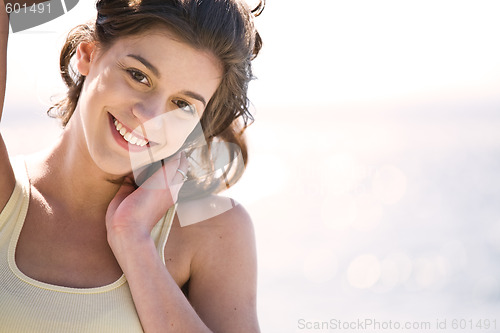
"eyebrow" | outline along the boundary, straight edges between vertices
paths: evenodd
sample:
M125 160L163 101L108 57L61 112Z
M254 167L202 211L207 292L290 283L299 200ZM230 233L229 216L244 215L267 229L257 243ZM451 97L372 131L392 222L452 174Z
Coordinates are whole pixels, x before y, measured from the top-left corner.
M138 55L132 54L127 55L127 56L135 59L142 63L142 64L150 70L159 78L161 78L161 76L159 70L153 65L148 61L142 57ZM190 91L185 90L180 93L195 99L199 101L206 107L206 101L203 96L197 93Z
M153 72L153 74L159 78L161 78L161 76L159 70L153 65L148 61L139 55L130 54L126 56L136 59L143 64L143 65Z
M206 107L206 102L203 96L201 96L201 95L191 91L187 91L185 90L180 93L190 97L195 99L199 101Z

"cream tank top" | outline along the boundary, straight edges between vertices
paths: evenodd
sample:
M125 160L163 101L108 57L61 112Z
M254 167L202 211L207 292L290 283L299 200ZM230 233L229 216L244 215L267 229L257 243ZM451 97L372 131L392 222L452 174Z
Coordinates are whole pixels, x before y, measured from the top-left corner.
M118 333L137 332L143 332L132 298L128 284L124 275L111 284L94 288L73 288L53 285L35 280L23 274L18 268L15 261L15 254L17 242L27 213L30 194L30 187L24 160L17 157L13 162L16 178L16 184L12 194L6 206L0 213L0 333L24 332L28 333L39 332L61 333L76 332L81 333L85 332L100 333L114 332ZM161 258L165 262L163 250L169 233L175 212L176 206L172 206L167 213L156 225L152 231L152 235Z

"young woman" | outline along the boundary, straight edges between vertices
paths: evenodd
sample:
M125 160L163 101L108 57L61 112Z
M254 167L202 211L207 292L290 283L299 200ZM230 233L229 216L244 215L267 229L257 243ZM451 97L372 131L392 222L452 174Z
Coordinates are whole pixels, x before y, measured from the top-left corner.
M61 53L61 74L68 88L67 97L49 111L61 119L65 130L51 149L31 156L9 158L4 142L0 139L0 332L259 332L256 310L256 258L252 222L242 206L215 194L239 178L246 160L246 148L242 133L250 117L246 92L248 83L252 78L251 61L259 51L262 42L253 25L254 12L241 0L97 0L97 20L72 29ZM8 19L4 4L0 10L0 39L1 111L5 90ZM224 164L217 159L215 146L224 147Z

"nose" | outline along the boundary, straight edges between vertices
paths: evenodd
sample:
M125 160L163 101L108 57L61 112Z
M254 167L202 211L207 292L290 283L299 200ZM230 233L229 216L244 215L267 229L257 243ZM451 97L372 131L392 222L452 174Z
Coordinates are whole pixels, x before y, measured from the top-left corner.
M165 103L161 99L157 98L151 98L137 101L132 108L132 112L134 116L143 122L153 119L158 116L164 113L164 109Z
M154 99L153 98L138 102L133 106L132 111L135 118L137 118L140 123L144 125L147 124L148 130L157 130L161 129L163 125L163 121L162 119L165 114L165 104L159 99Z

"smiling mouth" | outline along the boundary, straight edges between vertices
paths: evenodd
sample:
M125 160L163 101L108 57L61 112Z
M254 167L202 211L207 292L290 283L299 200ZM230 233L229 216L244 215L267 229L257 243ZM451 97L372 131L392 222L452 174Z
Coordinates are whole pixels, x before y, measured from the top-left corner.
M139 147L143 147L149 144L150 142L146 139L140 138L135 135L127 128L120 122L115 118L113 116L113 122L116 129L119 134L130 144L135 145Z

